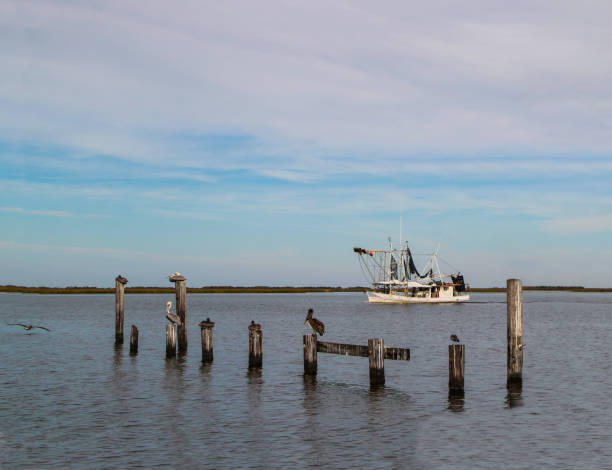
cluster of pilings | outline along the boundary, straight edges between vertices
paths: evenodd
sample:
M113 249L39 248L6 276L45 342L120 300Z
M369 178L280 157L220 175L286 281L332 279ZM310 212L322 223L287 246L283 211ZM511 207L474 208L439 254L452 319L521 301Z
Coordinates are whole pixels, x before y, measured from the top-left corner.
M185 277L176 274L172 276L169 276L169 280L175 284L176 301L176 311L181 323L180 325L170 324L166 325L166 355L169 357L176 356L177 344L179 353L185 353L187 349L186 316L186 292ZM121 345L124 341L124 294L125 284L129 283L125 277L118 275L115 279L116 284L115 289L115 305L116 309L115 324L115 345ZM138 350L138 328L134 325L131 326L130 347L130 354L137 354Z
M174 283L176 298L176 314L181 324L171 323L166 324L166 358L172 358L187 352L187 335L186 326L187 318L185 277L177 274L168 277L170 282ZM119 274L116 278L115 303L116 307L115 326L115 345L123 345L124 303L124 289L129 280ZM262 345L263 337L261 326L253 322L248 326L249 336L249 369L256 369L262 367L263 350ZM199 323L201 331L202 349L202 362L209 363L213 361L213 328L215 324L209 318ZM130 354L138 354L138 328L132 324L130 340Z
M304 376L317 376L317 352L368 357L370 381L371 386L379 386L385 384L384 359L410 360L410 350L406 348L385 348L383 338L369 338L367 346L317 341L317 334L303 335L304 363ZM522 324L523 317L521 280L517 279L507 279L507 388L512 392L520 392L522 388L523 344ZM166 358L177 356L177 343L179 355L187 351L186 314L186 278L177 274L168 278L175 284L176 300L176 311L181 323L179 325L172 323L166 324ZM465 344L452 344L448 346L449 360L449 397L462 397L464 393L465 351ZM261 325L252 322L248 327L249 335L249 369L257 369L262 367L263 357L263 336ZM116 279L116 314L115 345L123 344L124 297L124 288L128 280L120 275ZM213 342L212 331L215 323L209 319L200 322L202 345L202 362L207 363L213 362ZM138 350L138 328L132 324L130 339L130 354L136 354Z

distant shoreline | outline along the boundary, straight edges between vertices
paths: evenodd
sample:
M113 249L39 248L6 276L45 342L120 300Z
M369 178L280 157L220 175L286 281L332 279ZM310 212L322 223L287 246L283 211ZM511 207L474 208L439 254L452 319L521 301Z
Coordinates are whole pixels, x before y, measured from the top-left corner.
M258 286L249 287L217 286L206 286L204 287L187 287L187 293L198 294L224 294L255 293L328 293L351 292L365 292L368 288L359 286L343 288L339 287L280 287ZM111 294L115 293L115 288L81 287L72 286L63 288L51 287L32 287L8 285L0 287L0 292L11 293L58 294ZM590 293L605 292L612 292L612 288L587 288L580 286L523 286L523 290L530 291L561 291ZM175 292L174 287L125 287L125 294L170 294ZM505 287L492 287L490 288L469 288L467 292L484 293L498 293L505 292Z

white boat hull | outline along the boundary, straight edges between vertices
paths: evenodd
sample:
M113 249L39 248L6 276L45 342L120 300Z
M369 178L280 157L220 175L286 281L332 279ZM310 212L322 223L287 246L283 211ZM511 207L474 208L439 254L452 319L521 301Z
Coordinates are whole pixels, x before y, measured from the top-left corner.
M445 297L414 296L399 294L389 294L371 291L367 291L368 301L371 303L385 303L389 304L406 303L415 303L419 304L430 303L455 303L464 302L469 300L469 295L466 294L462 295L457 295Z

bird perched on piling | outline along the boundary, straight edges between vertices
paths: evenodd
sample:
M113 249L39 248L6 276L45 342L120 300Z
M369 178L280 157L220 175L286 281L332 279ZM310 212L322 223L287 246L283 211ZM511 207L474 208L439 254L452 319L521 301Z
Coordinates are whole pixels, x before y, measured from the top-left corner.
M314 310L311 307L308 311L305 322L304 323L308 325L314 332L319 334L320 336L324 336L324 329L325 331L324 325L321 321L313 317Z
M459 343L460 341L457 335L454 334L450 336L450 340L453 342Z
M215 323L210 320L210 318L208 318L204 321L202 321L198 324L201 328L210 328L214 327Z
M170 313L170 309L172 304L172 302L168 301L166 305L166 311L165 315L168 320L172 323L176 324L179 326L183 325L182 324L181 319L177 315L173 314Z
M19 326L23 327L26 331L28 331L34 328L37 328L42 329L47 331L51 331L51 330L47 328L42 326L32 325L28 325L17 323L11 323L13 324L8 323L7 325L12 325Z
M261 326L260 324L256 324L252 319L251 323L248 328L250 330L261 330Z

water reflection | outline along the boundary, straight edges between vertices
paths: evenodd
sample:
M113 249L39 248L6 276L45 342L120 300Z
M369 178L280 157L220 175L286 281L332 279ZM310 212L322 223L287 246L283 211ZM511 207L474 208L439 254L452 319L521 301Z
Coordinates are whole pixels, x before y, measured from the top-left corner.
M114 346L113 365L116 367L120 365L121 363L122 355L123 345L119 344L115 344Z
M303 375L304 391L306 392L311 391L309 392L313 392L315 385L316 387L317 379L315 375L310 375L305 374Z
M455 412L460 412L464 411L465 399L465 395L463 390L449 390L448 399L448 410Z
M203 375L208 376L210 375L212 367L212 363L210 362L202 362L200 365L200 371Z
M262 375L262 369L260 368L248 368L247 371L248 382L249 384L256 383L261 383L264 381L258 380L255 379L260 379Z
M522 396L522 383L508 383L507 388L508 393L505 398L505 404L506 408L511 408L521 406L523 405Z
M386 396L386 390L384 385L371 385L369 389L368 396L369 401L373 404L378 402Z
M181 378L185 371L186 361L186 356L178 356L176 357L170 357L165 359L165 367L166 377L179 377Z

